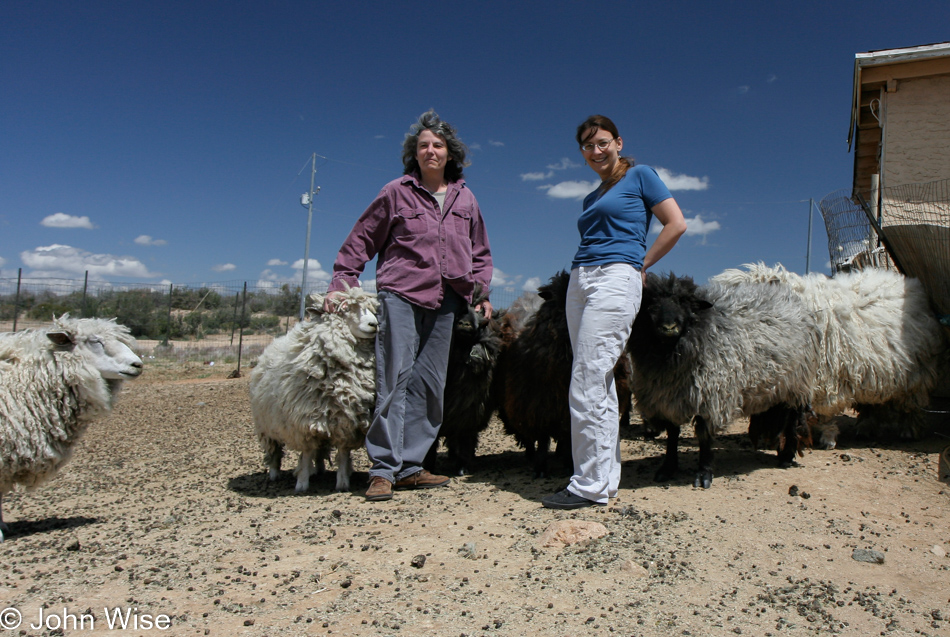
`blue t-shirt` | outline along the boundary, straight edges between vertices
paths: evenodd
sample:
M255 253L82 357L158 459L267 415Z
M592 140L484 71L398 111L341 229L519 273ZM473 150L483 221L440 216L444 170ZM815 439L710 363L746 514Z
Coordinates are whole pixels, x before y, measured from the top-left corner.
M652 216L651 208L672 196L653 168L645 165L636 165L629 169L624 177L601 197L599 188L585 198L582 213L577 222L582 241L570 267L605 265L613 263L628 263L641 270L646 250L646 238Z

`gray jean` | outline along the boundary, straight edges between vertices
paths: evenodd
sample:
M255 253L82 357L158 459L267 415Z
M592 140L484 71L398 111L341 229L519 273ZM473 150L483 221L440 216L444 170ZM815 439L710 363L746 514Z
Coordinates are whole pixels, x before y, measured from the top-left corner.
M442 422L445 381L455 315L463 309L465 301L450 288L446 288L442 306L435 310L420 308L392 292L380 291L378 297L380 304L378 314L379 328L376 341L377 397L373 419L366 436L366 449L372 465L369 474L370 478L380 476L394 482L421 471L423 459L436 439Z

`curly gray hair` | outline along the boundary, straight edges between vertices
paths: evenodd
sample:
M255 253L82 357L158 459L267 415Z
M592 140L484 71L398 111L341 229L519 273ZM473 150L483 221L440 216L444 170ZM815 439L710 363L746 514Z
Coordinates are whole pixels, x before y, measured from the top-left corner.
M405 137L403 145L402 159L404 166L404 174L419 172L420 168L416 157L418 140L423 130L429 130L445 141L449 156L445 170L445 177L448 182L453 182L463 177L463 167L470 165L466 160L467 147L457 136L456 129L442 120L434 110L430 109L419 117L418 121L412 125Z

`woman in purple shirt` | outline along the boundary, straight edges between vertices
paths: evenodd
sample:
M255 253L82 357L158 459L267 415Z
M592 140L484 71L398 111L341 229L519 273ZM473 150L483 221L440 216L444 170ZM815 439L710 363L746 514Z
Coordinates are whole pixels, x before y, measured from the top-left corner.
M587 164L602 179L599 187L586 198L578 224L581 242L573 261L565 308L573 354L569 401L574 474L566 488L542 499L543 506L558 509L573 509L605 503L617 495L620 475L619 415L613 370L623 352L640 305L643 281L648 268L669 252L687 228L682 212L655 170L620 155L624 143L614 123L604 116L594 115L577 127L576 139ZM650 223L654 215L664 226L649 250L645 246Z
M366 436L366 449L372 465L367 500L391 500L393 489L444 487L451 479L423 470L422 461L436 439L441 424L448 355L455 315L473 300L476 283L487 293L493 272L488 238L477 202L462 178L466 149L451 126L430 109L408 131L403 146L404 176L387 183L356 223L338 253L324 308L332 312L334 292L358 285L365 264L378 255L376 281L380 306L376 345L377 367L377 397L373 419ZM490 318L492 307L486 297L477 307Z

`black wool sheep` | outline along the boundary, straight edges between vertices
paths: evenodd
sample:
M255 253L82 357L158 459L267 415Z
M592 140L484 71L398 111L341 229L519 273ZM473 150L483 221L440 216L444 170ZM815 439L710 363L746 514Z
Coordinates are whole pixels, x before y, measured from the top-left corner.
M713 282L698 288L691 278L649 274L642 304L628 347L634 359L633 390L640 414L655 425L665 425L668 437L665 460L656 475L657 482L671 479L678 469L678 440L681 426L693 420L700 448L699 468L693 485L709 488L713 479L711 439L734 419L763 412L783 404L792 412L803 412L811 402L817 366L819 336L815 320L787 287L756 283L726 286ZM798 417L782 411L780 419L788 441L794 440ZM786 461L787 450L780 460Z
M528 458L533 460L535 476L541 477L548 474L547 458L552 438L557 444L557 454L569 471L573 468L570 446L570 418L568 398L573 358L565 311L565 305L569 274L563 270L537 291L543 300L539 308L526 322L520 333L502 328L507 337L501 354L495 380L499 416L508 432L525 448ZM615 369L615 380L622 423L628 422L631 402L630 377L632 372L630 358L624 353Z
M444 439L452 469L457 475L464 475L472 469L480 432L487 428L495 408L491 392L493 373L501 348L501 340L497 325L474 308L483 298L477 291L474 304L456 318L450 351L444 398L443 422L439 432L439 439ZM435 471L438 438L425 458L424 465L430 471Z

